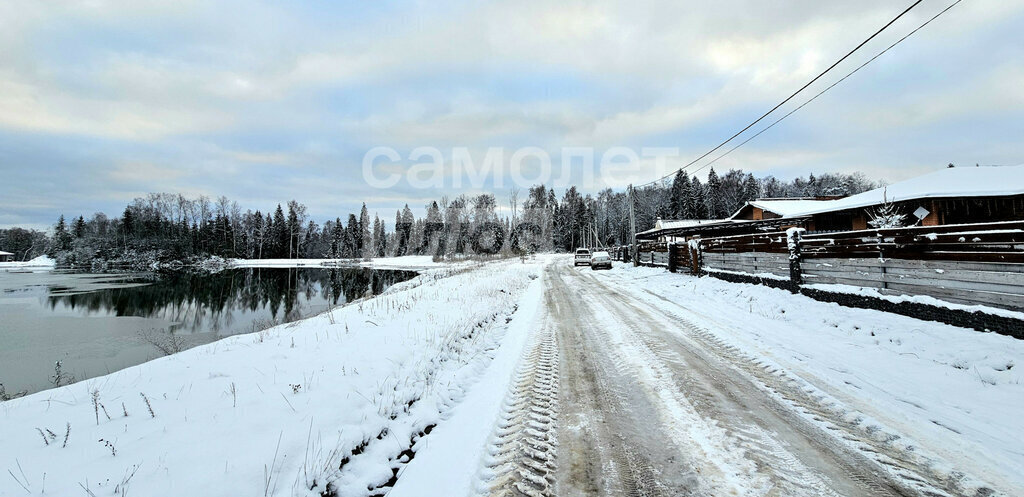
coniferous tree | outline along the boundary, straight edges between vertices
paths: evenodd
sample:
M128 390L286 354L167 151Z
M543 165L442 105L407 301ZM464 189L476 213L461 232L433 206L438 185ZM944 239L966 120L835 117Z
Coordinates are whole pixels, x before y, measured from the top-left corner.
M748 173L743 184L744 198L744 202L755 200L761 196L761 186L753 174Z
M692 215L693 219L708 219L707 204L707 198L704 186L696 175L691 178L691 189L690 187Z
M54 230L54 239L57 250L69 250L71 247L71 236L68 232L64 216L60 215Z
M333 258L340 258L345 257L344 253L345 239L344 226L339 216L335 220L332 226L331 235L331 253Z
M690 181L686 172L680 169L673 180L671 191L671 207L672 217L679 219L688 219L691 217L690 206Z
M402 215L400 210L396 210L395 225L395 236L396 245L394 249L394 256L401 256L405 254L405 245L407 238L402 234L406 231L402 225Z
M386 244L387 238L385 226L375 214L374 225L374 233L375 255L377 257L386 257Z
M374 252L373 241L373 235L371 223L369 217L367 206L363 202L360 212L359 220L360 234L360 241L359 246L362 258L368 259L372 257Z
M361 231L358 220L354 214L349 214L346 227L344 233L344 240L343 257L348 258L358 258L360 254L359 245L361 238Z
M720 219L725 217L724 211L722 185L718 176L712 167L709 173L707 183L705 188L706 192L706 197L707 213L708 219Z
M273 258L288 258L289 244L290 237L287 224L283 210L280 204L278 204L273 217L272 224L272 228L274 244Z
M83 216L79 216L74 222L72 227L72 231L74 238L79 239L85 236L86 224Z
M319 228L316 222L310 219L305 230L304 239L302 243L302 252L299 257L312 258L318 258L322 253L319 246Z
M441 215L440 208L437 202L433 201L427 207L427 213L424 228L422 246L426 254L437 255L440 249L440 254L443 258L444 243L441 241L445 236L444 223Z
M401 211L396 212L396 227L397 245L396 256L400 256L407 255L409 251L409 243L411 238L413 226L415 219L407 203Z

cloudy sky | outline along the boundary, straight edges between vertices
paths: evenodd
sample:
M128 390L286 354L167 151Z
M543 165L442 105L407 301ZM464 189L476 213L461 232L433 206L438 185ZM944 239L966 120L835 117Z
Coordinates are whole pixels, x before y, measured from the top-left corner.
M678 147L682 164L696 157L777 103L909 5L911 0L650 2L646 1L375 2L83 1L0 1L0 227L50 225L59 214L117 213L134 197L157 191L231 197L245 208L266 209L293 198L307 204L314 220L343 215L365 202L387 219L406 201L416 208L437 195L479 191L479 186L416 188L403 181L391 189L370 188L361 169L364 154L375 146L393 147L402 158L383 170L404 172L416 147L435 147L448 157L453 147L465 147L478 157L487 147L539 147L557 160L562 147L590 147L599 154L613 147ZM718 163L716 169L738 168L785 178L820 171L863 171L873 178L897 181L948 164L1020 164L1024 131L1024 1L965 0L942 17L798 113ZM923 22L954 0L926 0L811 90L827 85ZM588 189L654 179L656 172L646 165L593 182Z

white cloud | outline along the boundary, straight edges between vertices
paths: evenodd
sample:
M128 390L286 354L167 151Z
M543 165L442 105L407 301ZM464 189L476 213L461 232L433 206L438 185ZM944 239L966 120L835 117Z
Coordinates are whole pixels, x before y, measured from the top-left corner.
M851 2L719 0L713 3L654 1L504 1L455 5L413 3L377 12L358 4L309 6L272 3L117 1L0 3L0 134L52 134L119 142L86 158L67 159L84 169L104 160L113 167L130 162L188 171L176 178L133 177L131 192L150 183L149 189L202 188L241 197L256 187L251 171L282 166L295 180L259 188L292 189L329 203L337 184L357 188L361 152L375 146L538 146L555 152L563 146L676 145L695 157L787 95L904 8L887 0ZM1020 155L1019 144L989 137L978 121L996 127L1024 114L1018 35L1024 27L1024 4L993 0L972 0L961 5L828 95L716 165L768 172L867 168L880 174L906 164L897 174L941 160L995 162ZM945 6L927 1L839 69L843 73ZM966 54L964 47L996 31L1005 38ZM0 169L26 168L36 163L9 153ZM924 133L940 124L962 136L962 142ZM646 166L613 182L652 180ZM29 185L0 186L0 198ZM914 143L899 143L892 135L916 136ZM200 186L195 178L208 169L208 181ZM54 148L70 147L56 137Z

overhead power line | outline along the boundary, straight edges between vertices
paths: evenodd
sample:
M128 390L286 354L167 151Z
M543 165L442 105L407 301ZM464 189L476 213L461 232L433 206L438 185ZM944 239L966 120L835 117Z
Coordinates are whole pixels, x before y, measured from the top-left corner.
M724 141L694 160L680 168L680 170L685 169L716 151L755 125L783 105L788 102L801 92L826 74L894 23L912 9L924 0L917 0L887 23L811 80L768 111L739 131ZM656 183L675 174L675 171L654 181L639 186L641 187Z
M873 61L930 23L962 1L963 0L956 0L956 1L898 40L838 80L827 87L799 106L795 108L745 140L714 159L693 171L694 174L715 163L719 160L763 133L816 99L829 90L848 78Z

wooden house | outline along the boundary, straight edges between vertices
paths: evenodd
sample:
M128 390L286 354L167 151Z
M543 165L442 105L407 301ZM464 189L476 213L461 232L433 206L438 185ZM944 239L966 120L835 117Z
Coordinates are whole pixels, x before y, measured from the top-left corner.
M0 251L0 262L10 262L14 261L14 254L9 252L4 251Z
M780 198L760 199L748 202L729 218L716 220L659 220L654 228L636 234L638 240L661 242L681 241L696 236L703 238L783 230L792 227L802 227L811 232L855 231L871 228L870 222L884 205L904 216L903 226L931 226L1024 220L1024 165L1014 166L986 166L946 168L881 188L846 197Z
M828 200L806 199L768 199L749 202L729 219L736 220L789 219L813 232L864 230L871 227L871 222L885 203L889 204L891 209L904 216L903 226L930 226L1024 220L1024 165L1018 166L986 166L945 168L935 172L848 197Z
M735 220L754 220L773 219L785 217L791 217L796 214L814 209L820 206L821 202L827 200L835 200L843 197L797 197L775 198L763 198L748 202L729 218Z

